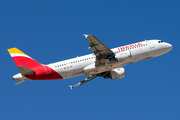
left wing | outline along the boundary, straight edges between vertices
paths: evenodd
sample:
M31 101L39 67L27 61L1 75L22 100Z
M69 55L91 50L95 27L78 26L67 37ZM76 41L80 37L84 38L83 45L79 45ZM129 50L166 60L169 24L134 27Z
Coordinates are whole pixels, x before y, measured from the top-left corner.
M77 86L81 85L92 80L98 76L99 75L94 74L92 75L91 75L80 82L76 84L73 86L70 85L68 86L72 89Z
M87 38L89 42L89 45L92 50L94 53L96 57L96 66L102 64L104 64L110 60L115 59L115 56L112 50L110 49L99 40L94 36L92 35L88 35L84 34L85 38Z
M97 74L94 74L90 75L86 78L80 82L72 86L70 85L68 86L72 89L77 86L81 85L94 79L99 76L99 77L103 77L109 74L111 72L108 71L106 72L101 73Z

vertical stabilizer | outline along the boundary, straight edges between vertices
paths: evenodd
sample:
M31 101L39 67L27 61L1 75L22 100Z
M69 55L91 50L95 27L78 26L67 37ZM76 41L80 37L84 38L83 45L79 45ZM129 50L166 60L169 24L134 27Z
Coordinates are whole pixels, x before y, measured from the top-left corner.
M41 64L36 61L18 49L16 48L11 48L9 49L8 50L9 54L10 54L17 66L17 67L24 66L30 69L34 68L38 66L41 66Z

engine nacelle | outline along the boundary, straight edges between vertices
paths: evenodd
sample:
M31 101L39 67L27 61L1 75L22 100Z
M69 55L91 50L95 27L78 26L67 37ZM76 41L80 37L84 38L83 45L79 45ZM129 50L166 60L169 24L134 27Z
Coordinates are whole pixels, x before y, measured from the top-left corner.
M107 78L115 79L119 79L125 77L125 69L123 68L116 68L118 69L111 70L109 74L105 76L104 75L104 79L109 79Z

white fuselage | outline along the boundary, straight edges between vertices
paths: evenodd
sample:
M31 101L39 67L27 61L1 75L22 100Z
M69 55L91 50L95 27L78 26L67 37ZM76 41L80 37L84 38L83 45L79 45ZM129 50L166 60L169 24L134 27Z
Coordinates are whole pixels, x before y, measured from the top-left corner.
M145 41L139 42L137 43L124 46L111 49L114 52L117 59L117 61L113 61L108 63L108 64L100 66L94 70L88 69L89 68L94 67L95 65L96 58L94 54L90 54L75 58L50 64L48 66L52 68L57 72L65 79L65 78L69 78L81 75L93 74L97 74L100 73L121 67L127 64L150 58L152 58L163 54L171 50L172 49L172 45L168 43L163 42L159 40L147 40Z

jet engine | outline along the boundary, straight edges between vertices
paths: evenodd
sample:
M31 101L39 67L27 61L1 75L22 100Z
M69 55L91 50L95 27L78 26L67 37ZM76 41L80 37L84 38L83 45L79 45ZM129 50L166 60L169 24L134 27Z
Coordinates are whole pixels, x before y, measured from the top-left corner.
M125 69L123 68L116 68L118 69L111 70L108 74L104 76L104 79L109 79L107 78L115 79L119 79L125 77Z

